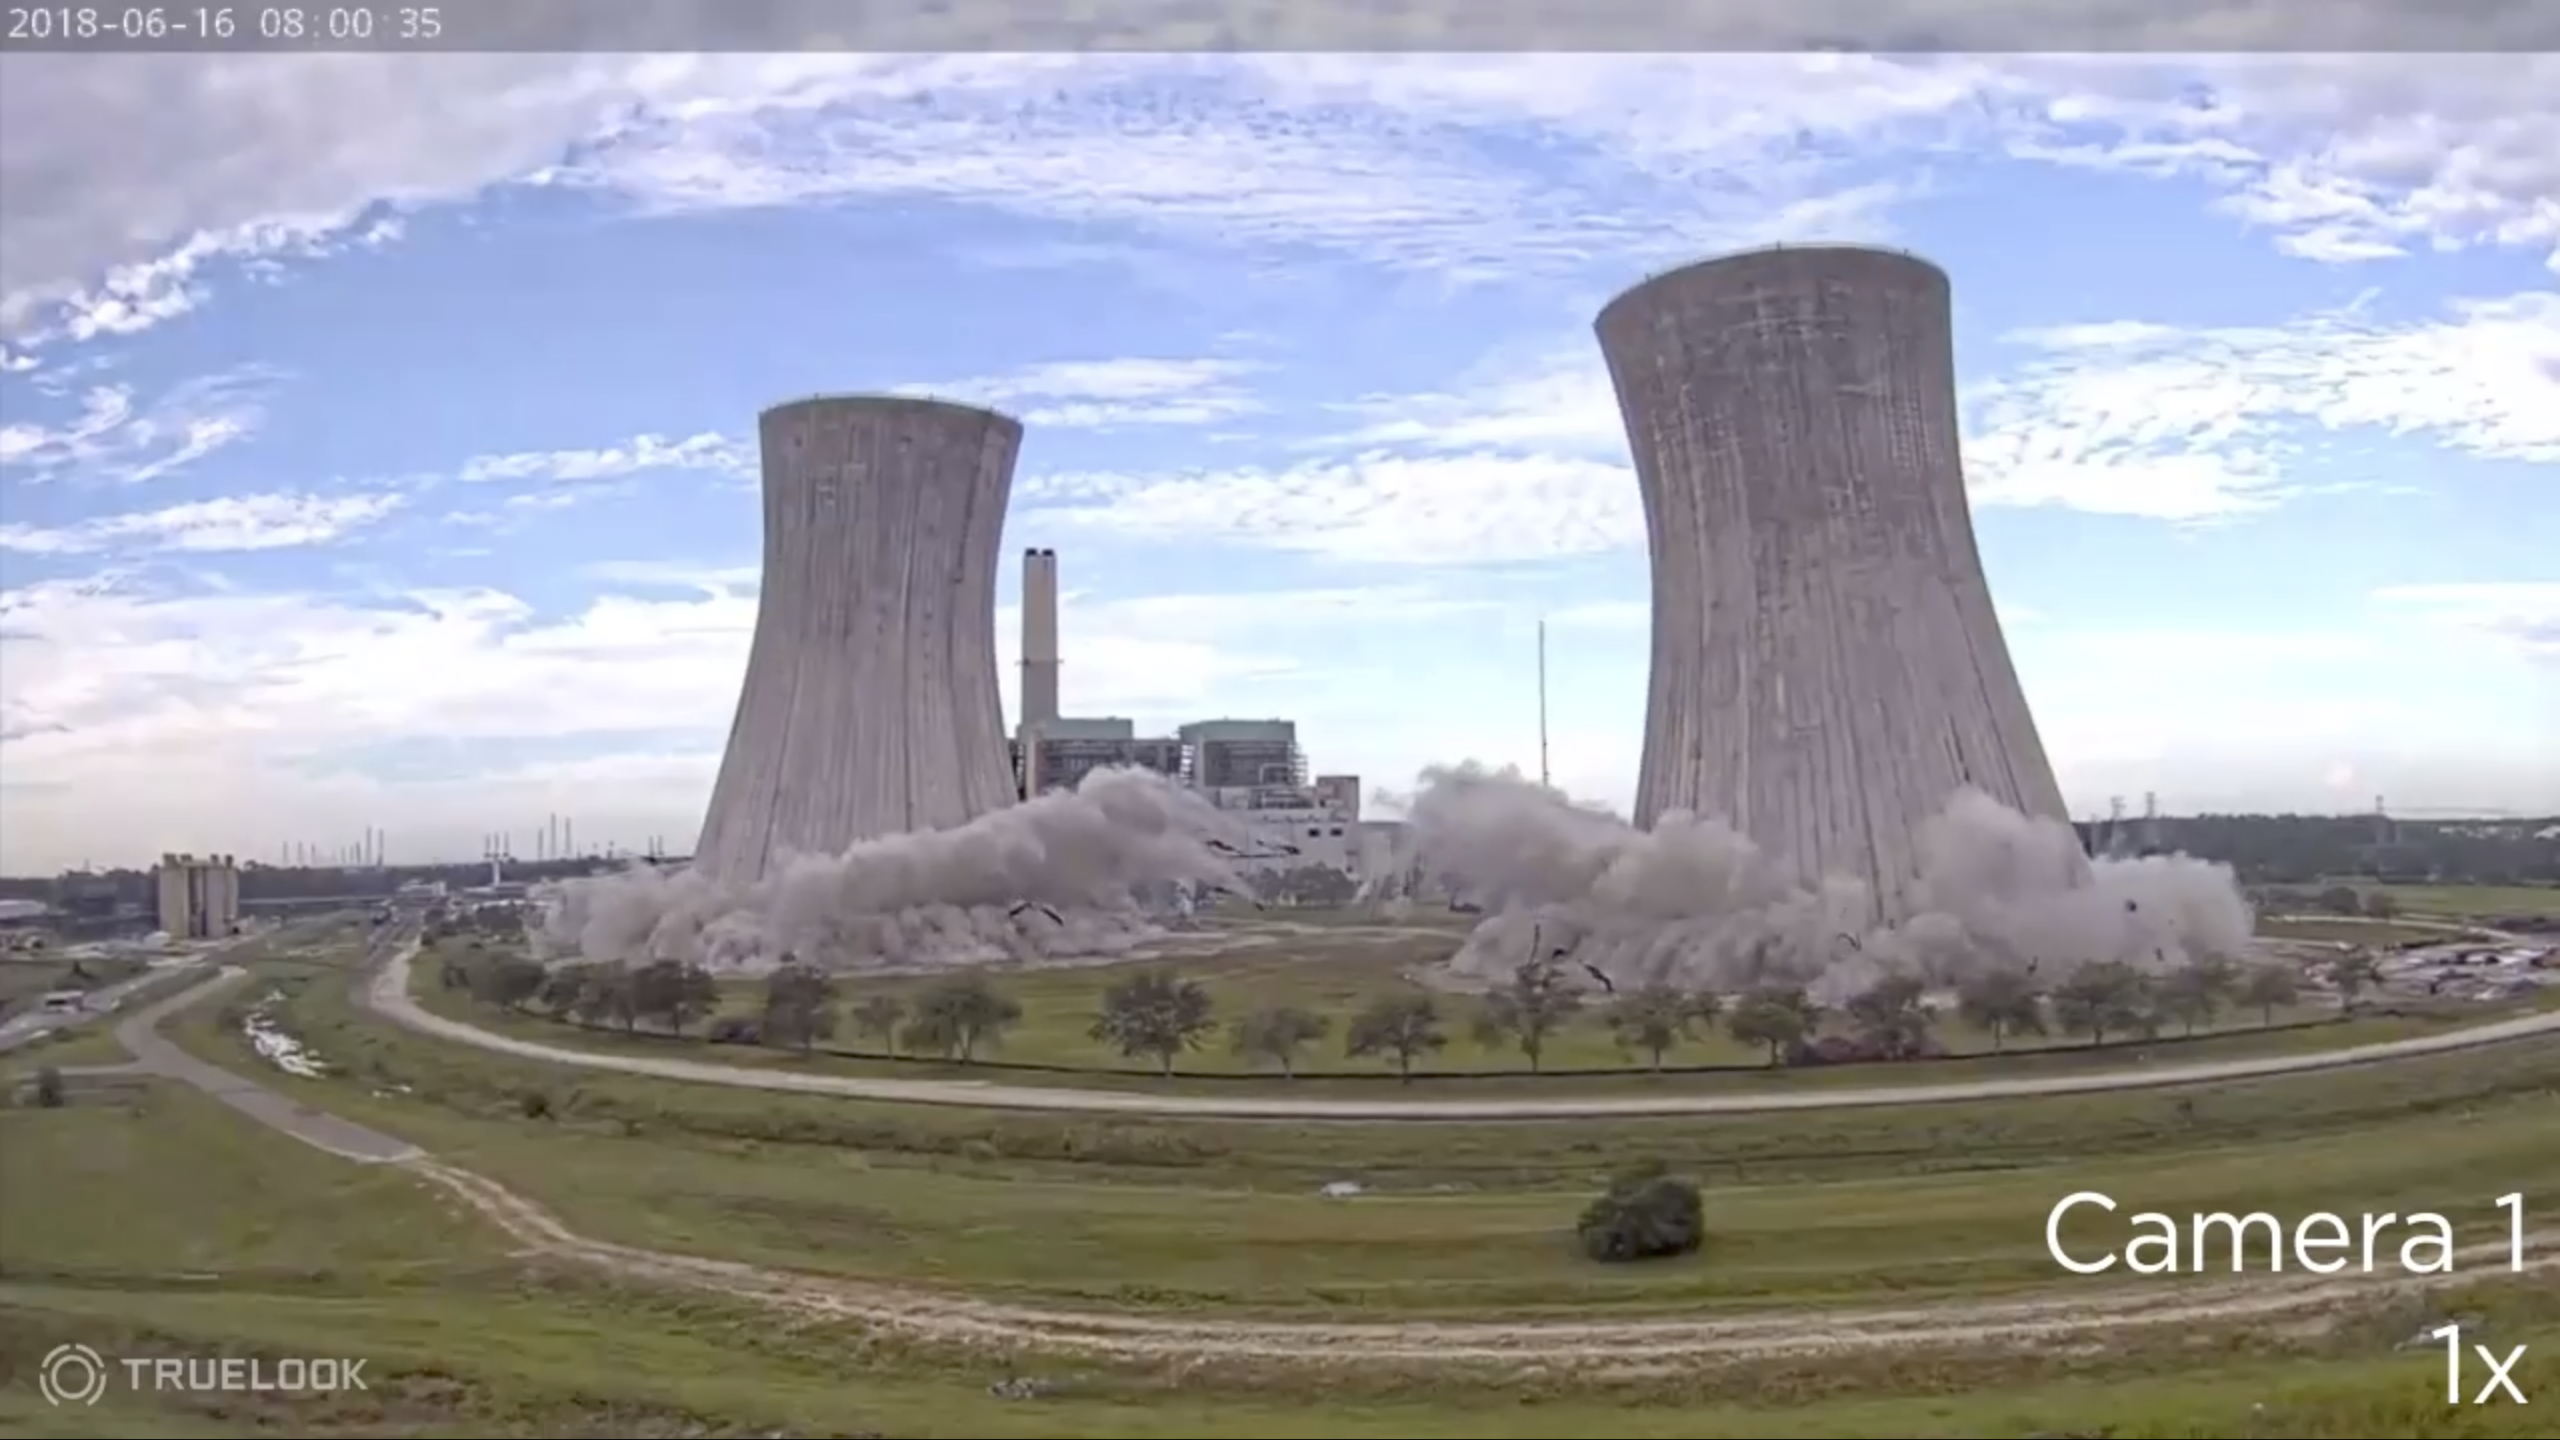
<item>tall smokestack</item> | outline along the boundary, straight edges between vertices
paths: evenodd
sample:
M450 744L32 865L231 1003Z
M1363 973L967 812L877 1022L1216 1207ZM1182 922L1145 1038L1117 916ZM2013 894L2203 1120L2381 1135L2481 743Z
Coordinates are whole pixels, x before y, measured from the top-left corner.
M1022 581L1021 694L1021 724L1028 729L1058 719L1060 714L1057 564L1053 549L1029 549L1024 552Z
M562 822L563 832L563 846L565 854L568 858L575 858L577 854L574 837L574 820L570 817L564 817Z

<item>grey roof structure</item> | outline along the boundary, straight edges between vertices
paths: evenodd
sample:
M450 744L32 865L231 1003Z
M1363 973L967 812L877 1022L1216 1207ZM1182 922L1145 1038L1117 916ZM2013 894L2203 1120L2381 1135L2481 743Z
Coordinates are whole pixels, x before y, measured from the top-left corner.
M1635 819L1643 827L1672 809L1723 816L1806 879L1839 875L1870 883L1880 919L1896 918L1920 825L1967 785L2029 815L2068 820L2001 632L1972 532L1959 452L1949 279L1934 265L1896 251L1827 246L1753 251L1652 277L1605 306L1595 325L1628 431L1648 523L1653 591L1650 688Z
M728 883L752 883L787 852L834 853L878 835L955 826L1013 801L994 651L995 584L1003 521L1023 432L1017 420L975 407L910 398L844 397L800 400L765 411L759 423L764 511L763 593L734 725L693 860L696 869Z

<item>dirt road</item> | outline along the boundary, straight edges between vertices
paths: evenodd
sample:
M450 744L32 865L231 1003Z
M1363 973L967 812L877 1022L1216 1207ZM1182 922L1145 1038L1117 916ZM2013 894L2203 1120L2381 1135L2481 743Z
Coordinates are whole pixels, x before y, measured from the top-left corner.
M1037 1111L1285 1121L1523 1121L1656 1116L1697 1116L1884 1107L2144 1089L2320 1071L2451 1052L2560 1032L2560 1010L2403 1040L2325 1051L2015 1079L1865 1088L1831 1087L1795 1092L1591 1096L1540 1098L1364 1100L1325 1096L1182 1094L950 1080L929 1080L755 1069L698 1060L584 1050L508 1036L426 1010L410 995L410 951L404 948L390 957L357 992L358 1005L388 1020L430 1037L536 1061L690 1082L898 1103Z
M2503 1246L2473 1247L2447 1275L2262 1276L2239 1279L2176 1279L2137 1288L2082 1281L2030 1296L1890 1308L1733 1313L1713 1317L1506 1322L1293 1322L1043 1308L979 1300L948 1292L872 1284L650 1250L579 1235L537 1203L491 1180L182 1051L156 1032L163 1019L239 983L235 970L135 1014L118 1031L138 1058L133 1068L203 1088L252 1120L349 1159L397 1165L455 1196L532 1254L589 1266L629 1280L690 1288L807 1317L861 1324L940 1344L1010 1351L1025 1349L1142 1362L1484 1367L1613 1370L1691 1361L1878 1349L2079 1343L2134 1327L2167 1327L2325 1312L2508 1272ZM2525 1274L2560 1272L2560 1230L2527 1235Z

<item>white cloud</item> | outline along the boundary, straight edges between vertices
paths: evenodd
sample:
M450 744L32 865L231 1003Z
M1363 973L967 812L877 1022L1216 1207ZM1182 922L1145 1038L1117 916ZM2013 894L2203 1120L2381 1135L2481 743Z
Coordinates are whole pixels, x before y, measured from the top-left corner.
M174 505L155 510L97 517L61 528L0 523L0 549L43 554L76 554L118 550L194 552L244 552L329 544L391 515L403 502L403 497L387 494L319 495L292 492L232 496Z
M1043 477L1028 484L1020 503L1043 524L1073 526L1132 538L1224 541L1306 553L1336 560L1402 564L1486 563L1599 553L1644 544L1643 516L1631 470L1572 457L1497 454L1402 456L1381 452L1276 471L1250 469L1185 476L1074 474Z
M163 478L254 435L264 422L267 402L281 376L269 368L252 366L203 377L172 387L146 406L137 407L131 386L97 385L81 396L78 414L56 425L18 421L0 427L0 470L17 471L27 480L67 479L113 483L138 483Z
M2560 660L2560 581L2421 583L2386 587L2375 592L2375 599L2391 607L2412 610L2431 621L2485 636L2542 660Z
M1942 153L1999 151L2189 178L2219 190L2238 215L2297 253L2340 257L2414 246L2497 245L2551 250L2560 227L2560 58L2530 54L2209 59L2123 55L2154 40L2104 60L1757 54L1708 57L1167 56L541 55L14 58L0 96L0 180L11 194L0 261L0 332L15 341L130 331L194 304L217 264L390 238L398 209L463 199L511 180L584 189L664 213L920 195L1230 246L1315 246L1458 280L1574 271L1603 256L1619 269L1711 248L1806 236L1881 238L1890 204ZM2145 36L2229 34L2235 17L2222 6L2141 22ZM1927 7L1931 35L1986 22Z
M2560 295L2530 293L2504 299L2456 302L2444 318L2393 324L2356 309L2313 316L2291 325L2186 331L2140 323L2066 325L2011 337L2040 353L2027 365L1968 390L1967 472L1977 503L2062 507L2186 521L2265 509L2290 494L2289 462L2318 438L2303 427L2415 435L2482 457L2546 463L2560 459L2560 382L2545 362L2560 351Z
M610 480L653 470L694 470L729 476L753 475L756 463L754 444L705 431L679 440L647 433L622 444L601 448L485 454L466 461L455 478L467 483L497 482L582 483Z
M92 856L109 861L161 846L260 852L285 838L379 822L417 843L470 847L470 837L503 824L510 795L536 807L618 808L627 825L689 840L732 709L756 609L752 570L677 563L602 566L606 576L649 593L601 593L573 613L543 614L522 598L493 589L335 594L153 588L128 575L36 584L0 594L0 872L26 873ZM1321 699L1328 628L1428 622L1460 603L1413 587L1064 599L1068 698L1075 711L1163 717L1227 704L1275 703L1261 687L1285 680L1290 701ZM428 750L433 774L381 779L384 751ZM1019 615L1000 617L997 645L1010 706Z
M1051 362L1001 376L899 386L897 393L970 403L1015 412L1029 427L1108 429L1140 425L1197 425L1253 413L1263 406L1239 383L1259 367L1237 359L1127 359Z

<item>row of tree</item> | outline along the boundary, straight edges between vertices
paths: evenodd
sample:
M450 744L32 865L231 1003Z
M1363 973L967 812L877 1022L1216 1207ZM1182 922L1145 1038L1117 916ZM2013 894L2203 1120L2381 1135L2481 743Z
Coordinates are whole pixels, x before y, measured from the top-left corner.
M697 1024L713 1042L769 1045L807 1051L849 1029L867 1049L967 1064L996 1048L1023 1017L1023 1007L981 972L964 972L928 983L904 996L879 991L847 998L836 974L791 963L769 972L752 1013L721 1015L721 991L709 971L676 961L553 967L495 951L448 958L442 981L486 1003L594 1025L690 1034ZM1553 964L1531 964L1478 1000L1468 1028L1480 1046L1516 1051L1538 1072L1555 1038L1593 1014L1620 1051L1660 1070L1670 1054L1717 1028L1777 1066L1909 1059L1944 1054L1936 1033L1943 1020L1917 977L1891 974L1829 1010L1793 985L1761 987L1733 997L1657 985L1598 997L1568 984ZM2302 974L2290 965L2202 959L2163 973L2112 961L2083 967L2046 989L2030 967L1982 970L1955 989L1953 1016L2003 1052L2015 1038L2060 1034L2092 1043L2196 1033L2231 1011L2254 1012L2263 1026L2300 999ZM1211 988L1169 969L1132 973L1104 991L1088 1027L1092 1040L1170 1075L1180 1058L1224 1038L1232 1053L1292 1077L1307 1051L1335 1037L1333 1017L1296 1005L1264 1005L1222 1024ZM1378 1060L1409 1080L1417 1064L1449 1047L1452 1022L1439 997L1417 989L1381 996L1351 1015L1339 1034L1344 1058ZM2346 1009L2376 978L2373 957L2361 951L2343 954L2329 970Z

